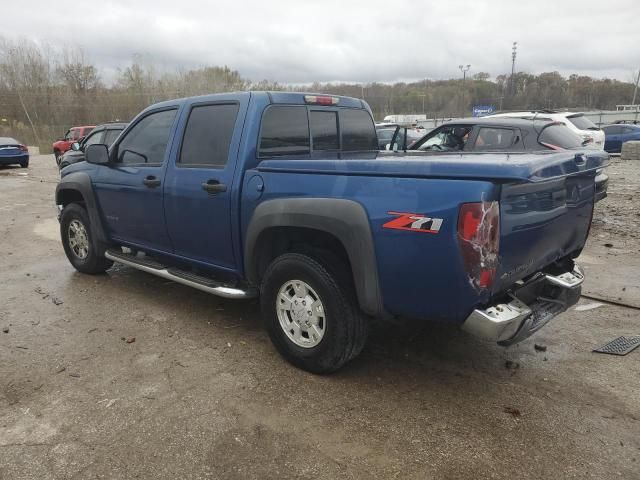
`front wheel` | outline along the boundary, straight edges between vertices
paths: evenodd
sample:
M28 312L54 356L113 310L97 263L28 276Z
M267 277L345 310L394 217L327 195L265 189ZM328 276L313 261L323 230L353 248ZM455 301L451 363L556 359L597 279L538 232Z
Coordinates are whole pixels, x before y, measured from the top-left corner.
M268 268L263 278L261 293L261 307L266 328L274 345L282 356L295 366L314 373L327 373L337 370L361 352L367 336L367 324L357 305L352 285L346 280L346 276L338 274L339 265L323 265L307 255L289 253L276 258Z
M62 212L60 221L61 237L66 256L75 269L83 273L92 274L103 273L112 266L113 262L104 257L105 248L98 240L93 238L93 233L91 229L91 225L87 211L80 205L76 203L71 203L65 207Z

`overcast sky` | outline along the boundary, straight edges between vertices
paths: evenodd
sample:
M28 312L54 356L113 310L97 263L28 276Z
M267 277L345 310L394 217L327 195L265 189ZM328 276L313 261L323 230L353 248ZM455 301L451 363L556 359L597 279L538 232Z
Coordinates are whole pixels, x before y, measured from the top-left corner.
M101 0L97 2L57 0L7 0L3 3L0 34L10 39L24 37L55 46L80 45L93 63L97 64L104 78L109 79L117 68L128 65L134 53L146 55L165 68L226 65L252 80L270 79L285 83L304 83L316 81L347 81L360 82L450 78L460 76L458 64L471 64L470 74L485 71L494 76L510 71L512 41L518 41L517 70L532 73L557 70L565 75L575 73L630 81L634 70L640 67L640 29L637 24L640 14L640 0L591 1L587 0L442 0L438 1L370 0L294 0L239 0L231 1L182 0L169 2L158 0Z

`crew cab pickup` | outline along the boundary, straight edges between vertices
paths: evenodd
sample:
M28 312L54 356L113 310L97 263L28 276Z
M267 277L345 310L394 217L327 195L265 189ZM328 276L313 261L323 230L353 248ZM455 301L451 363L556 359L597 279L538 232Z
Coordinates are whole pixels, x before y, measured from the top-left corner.
M284 92L247 92L187 98L155 104L136 116L111 147L96 144L86 147L86 161L65 168L56 191L63 247L70 262L80 273L99 274L116 262L223 297L240 299L259 296L266 329L278 351L294 365L318 373L338 369L362 351L371 317L442 319L484 339L508 346L527 337L579 300L584 275L574 261L584 246L591 225L596 171L608 163L608 153L593 150L544 153L464 153L429 155L419 152L379 152L374 124L368 104L354 98Z

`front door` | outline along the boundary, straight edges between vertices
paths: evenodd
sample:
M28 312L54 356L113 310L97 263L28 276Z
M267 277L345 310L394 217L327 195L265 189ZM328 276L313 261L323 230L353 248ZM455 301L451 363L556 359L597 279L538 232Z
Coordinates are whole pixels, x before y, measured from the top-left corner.
M238 217L237 207L233 203L234 193L232 187L242 129L242 121L247 107L249 95L240 97L236 94L227 101L222 98L214 103L193 103L184 110L178 131L184 132L174 161L168 165L164 188L167 228L173 244L175 254L224 271L237 269L232 240L232 212Z
M171 252L172 246L166 228L163 205L163 191L164 173L168 147L171 141L173 126L176 119L177 108L166 109L151 112L137 120L110 152L114 161L106 166L102 166L95 185L96 193L111 237L124 243L164 252Z

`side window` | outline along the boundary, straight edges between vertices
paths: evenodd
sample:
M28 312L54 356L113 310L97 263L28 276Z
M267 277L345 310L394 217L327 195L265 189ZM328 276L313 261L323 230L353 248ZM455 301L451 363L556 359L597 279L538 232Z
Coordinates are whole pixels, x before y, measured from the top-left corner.
M74 141L80 138L80 129L76 129L71 129L70 131L70 135L69 139L73 140Z
M162 164L169 138L171 128L176 114L176 110L172 109L149 114L136 124L126 135L118 145L118 158L121 163L126 164Z
M72 136L71 134L71 130L69 130L65 133L64 138L66 140L71 140Z
M633 133L636 130L631 127L623 127L622 129L622 133L625 134Z
M103 143L103 141L104 131L100 131L94 133L87 137L84 143L84 147L94 144L98 144Z
M330 111L310 111L310 126L313 143L313 151L324 150L339 150L339 144L337 122L337 116L336 112Z
M514 138L514 131L510 129L496 128L488 128L480 128L475 144L475 150L506 150L511 148Z
M369 151L378 149L377 137L374 124L370 115L366 110L356 109L342 109L340 112L340 120L342 139L342 151Z
M262 125L261 136L259 144L259 156L274 156L301 153L309 153L310 149L309 128L307 116L307 109L303 106L273 106L266 109L262 118Z
M195 106L191 111L186 125L178 164L224 167L227 162L230 145L239 108L239 104L218 104L212 105Z
M103 143L107 145L107 146L111 146L113 143L117 138L122 131L121 129L107 129L105 137Z

